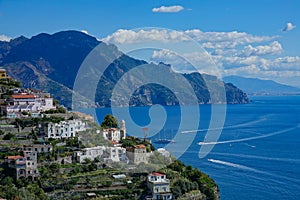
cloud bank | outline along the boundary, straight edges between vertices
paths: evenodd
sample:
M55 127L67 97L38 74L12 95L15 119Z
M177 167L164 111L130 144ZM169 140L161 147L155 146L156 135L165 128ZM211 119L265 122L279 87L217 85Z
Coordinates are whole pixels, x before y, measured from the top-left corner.
M255 77L269 79L277 79L282 82L282 80L294 80L300 87L300 57L283 55L284 50L281 43L277 40L278 36L255 35L244 32L233 31L229 32L205 32L198 29L180 31L161 29L155 29L129 30L121 29L101 40L118 45L152 42L156 42L176 45L182 43L193 40L199 44L202 48L206 50L212 59L222 71L222 76L232 75L236 75L248 77ZM186 73L195 70L186 60L187 59L196 63L204 63L207 58L203 53L194 52L190 52L183 55L177 55L167 49L153 51L150 61L158 63L161 62L171 64L175 70ZM295 26L288 25L288 30Z

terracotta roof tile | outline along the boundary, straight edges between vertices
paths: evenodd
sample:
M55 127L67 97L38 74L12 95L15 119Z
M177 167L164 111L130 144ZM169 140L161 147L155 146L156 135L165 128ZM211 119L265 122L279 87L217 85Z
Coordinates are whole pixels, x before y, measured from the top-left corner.
M133 146L136 148L142 149L146 148L146 146L142 144L138 145Z
M20 158L23 158L23 156L17 155L15 156L7 156L7 159L14 160L16 160Z
M17 99L26 99L35 98L35 96L31 94L28 94L24 95L12 95L12 98Z
M165 174L157 172L154 172L148 175L155 176L164 176Z

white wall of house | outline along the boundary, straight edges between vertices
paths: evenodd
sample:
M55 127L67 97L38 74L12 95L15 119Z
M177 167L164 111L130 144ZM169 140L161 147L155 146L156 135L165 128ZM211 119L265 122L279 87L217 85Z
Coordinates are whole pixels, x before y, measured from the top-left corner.
M126 153L126 149L121 147L110 147L102 146L98 146L96 147L86 148L81 151L79 151L75 153L76 161L82 163L86 160L84 159L89 159L93 161L96 158L100 158L104 160L102 161L109 161L116 162L125 161L127 160Z
M55 106L53 104L53 98L50 97L50 94L46 93L37 93L33 95L31 94L23 94L15 95L16 97L12 96L8 101L8 105L2 106L1 107L1 113L6 115L10 118L19 117L22 115L15 115L12 113L20 113L24 111L31 113L39 113L43 111L52 110L50 109L55 109ZM23 95L24 95L24 97L28 96L28 98L21 98L19 97Z
M121 140L126 138L126 130L114 128L109 128L111 129L104 129L102 132L103 137L107 140L114 141L118 142L121 141Z
M85 160L86 159L92 160L92 162L95 158L100 157L102 156L105 149L105 147L103 146L96 146L98 147L86 148L82 149L82 151L79 151L75 153L76 161L80 163L83 163Z
M57 139L62 138L71 138L76 136L76 132L83 131L87 130L86 129L86 127L85 123L80 120L76 119L72 120L64 121L62 121L59 123L48 123L48 124L45 128L45 134L46 134L48 138L53 138Z
M126 149L121 147L106 147L106 152L108 153L108 157L107 160L110 160L114 162L126 161L127 159L126 153Z
M172 198L172 194L170 191L170 180L166 178L166 176L165 174L157 173L152 173L148 175L147 187L152 195L152 198L156 200L157 199L162 199L171 200Z

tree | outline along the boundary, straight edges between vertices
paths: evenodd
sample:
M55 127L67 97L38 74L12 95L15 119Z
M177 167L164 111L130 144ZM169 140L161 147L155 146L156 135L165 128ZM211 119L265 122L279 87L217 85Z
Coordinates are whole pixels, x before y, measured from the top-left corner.
M50 171L54 174L59 172L60 168L60 165L57 163L52 163L49 167Z
M101 124L102 127L105 128L118 128L118 122L117 118L112 115L108 114L107 114L104 119L102 123Z
M4 135L3 140L11 140L14 136L14 134L10 133L6 133L8 134Z
M15 185L13 183L13 179L10 177L5 177L5 178L1 180L0 185L0 193L1 197L5 198L6 199L13 199L17 197L17 189Z
M38 184L34 183L35 184L29 184L26 188L30 193L35 195L36 199L43 200L45 200L49 199L48 196L47 196L42 188L40 188Z

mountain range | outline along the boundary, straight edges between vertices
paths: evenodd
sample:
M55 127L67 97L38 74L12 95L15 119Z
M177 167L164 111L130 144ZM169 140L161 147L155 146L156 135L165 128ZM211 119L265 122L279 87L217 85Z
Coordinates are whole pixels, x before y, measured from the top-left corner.
M300 88L295 87L278 83L274 81L270 80L264 80L256 78L249 78L238 76L226 76L228 77L223 77L223 81L234 84L248 94L255 95L281 95L296 94L300 94Z
M119 51L116 46L110 44L106 44L87 34L77 31L63 31L58 33L50 34L42 33L30 38L22 36L8 42L0 41L0 66L6 69L8 74L13 78L21 81L24 88L33 88L43 90L49 92L65 106L71 107L74 83L77 73L85 59L93 49L101 44L101 49L97 55L104 65L108 63L108 58L112 55L119 55L116 59L112 61L102 75L96 86L95 102L95 106L102 107L109 107L111 103L112 92L116 84L121 77L129 71L141 65L147 64L147 62L133 58ZM199 104L215 103L225 103L225 102L212 102L206 82L207 83L219 86L223 84L226 92L226 100L228 104L248 103L249 99L245 93L231 83L225 83L213 76L197 73L192 73L188 74L182 74L188 81L192 87L196 95ZM130 106L137 106L157 104L166 105L177 105L179 102L175 94L166 87L156 84L147 84L135 90L130 99ZM99 68L92 68L90 73L86 75L86 80L98 80ZM172 76L177 75L169 65L161 63L156 66ZM129 84L135 84L131 83L129 78Z

